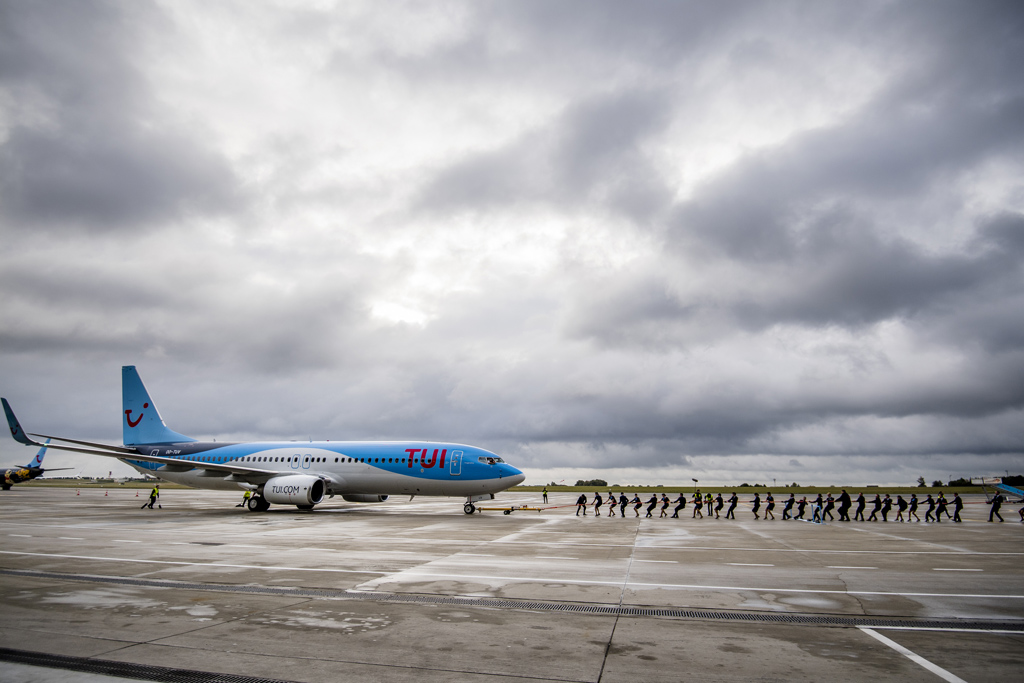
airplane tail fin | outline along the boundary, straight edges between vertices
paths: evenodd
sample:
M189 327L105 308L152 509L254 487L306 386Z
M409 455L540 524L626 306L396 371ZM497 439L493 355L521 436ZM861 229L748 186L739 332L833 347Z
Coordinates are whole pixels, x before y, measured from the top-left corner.
M42 462L47 450L47 446L43 445L39 450L33 460L25 467L30 468L38 468L42 466ZM44 444L49 444L51 440L47 438Z
M134 366L122 366L123 426L123 442L126 446L148 444L186 442L193 442L197 440L172 431L167 427L156 408Z
M0 398L9 426L12 436L16 441L25 445L42 445L37 442L29 438L24 431L6 398Z

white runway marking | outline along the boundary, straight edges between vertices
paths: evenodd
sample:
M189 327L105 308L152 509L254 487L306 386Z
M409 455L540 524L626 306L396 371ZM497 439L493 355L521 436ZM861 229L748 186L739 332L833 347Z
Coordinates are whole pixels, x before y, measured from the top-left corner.
M85 540L84 538L74 537L59 537L59 540Z
M956 633L977 633L1020 636L1023 635L1021 631L1016 631L997 629L962 629L950 628L928 627L896 626L879 625L869 627L874 630L889 630L912 631L932 631Z
M255 545L232 544L228 544L228 547L240 548L259 549L265 549L267 546Z
M768 567L773 567L776 565L772 564L748 563L737 563L731 562L725 564L735 566L747 566Z
M957 571L980 572L984 570L979 568L977 569L971 568L933 568L933 571Z
M950 683L965 683L967 682L944 669L934 664L892 640L874 631L870 628L862 626L857 626L860 630L898 652L919 665Z
M495 555L487 554L464 553L460 553L456 556L461 557L495 557Z
M31 535L19 534L8 534L9 536L14 537L31 538L32 536Z
M678 561L653 560L641 560L634 560L635 562L650 563L671 563L678 564Z
M567 560L575 560L580 559L575 557L557 556L537 556L536 559L544 559Z
M878 567L860 566L828 566L828 568L841 569L855 569L874 570Z
M111 542L128 543L140 543L143 541L139 540L135 540L117 539L111 539Z

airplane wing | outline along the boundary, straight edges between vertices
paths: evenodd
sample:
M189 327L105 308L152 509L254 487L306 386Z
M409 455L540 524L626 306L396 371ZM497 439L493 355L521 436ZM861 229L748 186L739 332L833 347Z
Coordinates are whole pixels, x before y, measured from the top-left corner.
M34 433L28 435L43 438L81 445L100 449L114 453L135 454L135 450L118 446L75 440L59 437ZM49 448L72 450L50 443L45 445Z
M271 476L280 475L281 471L257 468L241 464L200 462L188 460L183 456L174 457L145 455L136 453L128 455L113 453L97 453L96 455L105 455L123 460L130 460L162 464L170 466L178 471L182 472L194 469L198 469L213 473L218 473L226 475L262 475Z
M198 469L210 472L211 476L222 475L248 476L258 478L279 475L280 471L252 467L240 464L226 463L194 462L183 457L167 457L141 454L137 450L124 447L39 434L26 434L6 398L0 398L13 438L24 445L44 446L48 448L135 461L149 462L167 465L181 472ZM28 437L35 436L77 445L71 446L51 443L43 444ZM91 448L81 448L87 445Z

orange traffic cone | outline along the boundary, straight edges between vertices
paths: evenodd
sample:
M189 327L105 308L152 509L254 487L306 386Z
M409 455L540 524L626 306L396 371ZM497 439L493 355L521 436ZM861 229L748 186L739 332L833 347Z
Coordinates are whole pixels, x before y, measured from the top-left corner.
M76 495L80 495L80 491L76 489Z
M108 496L108 492L106 490L104 494L105 497Z
M137 490L136 493L135 497L139 497L139 494Z

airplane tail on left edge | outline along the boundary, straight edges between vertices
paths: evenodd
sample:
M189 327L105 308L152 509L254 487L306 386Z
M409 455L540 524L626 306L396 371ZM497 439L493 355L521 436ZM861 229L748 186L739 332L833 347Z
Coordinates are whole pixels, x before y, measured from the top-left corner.
M148 393L137 371L135 366L122 366L123 428L123 442L125 446L169 443L194 442L197 440L173 431L166 426Z
M6 398L0 398L9 426L12 436L16 441L25 445L42 445L31 439L26 435Z

